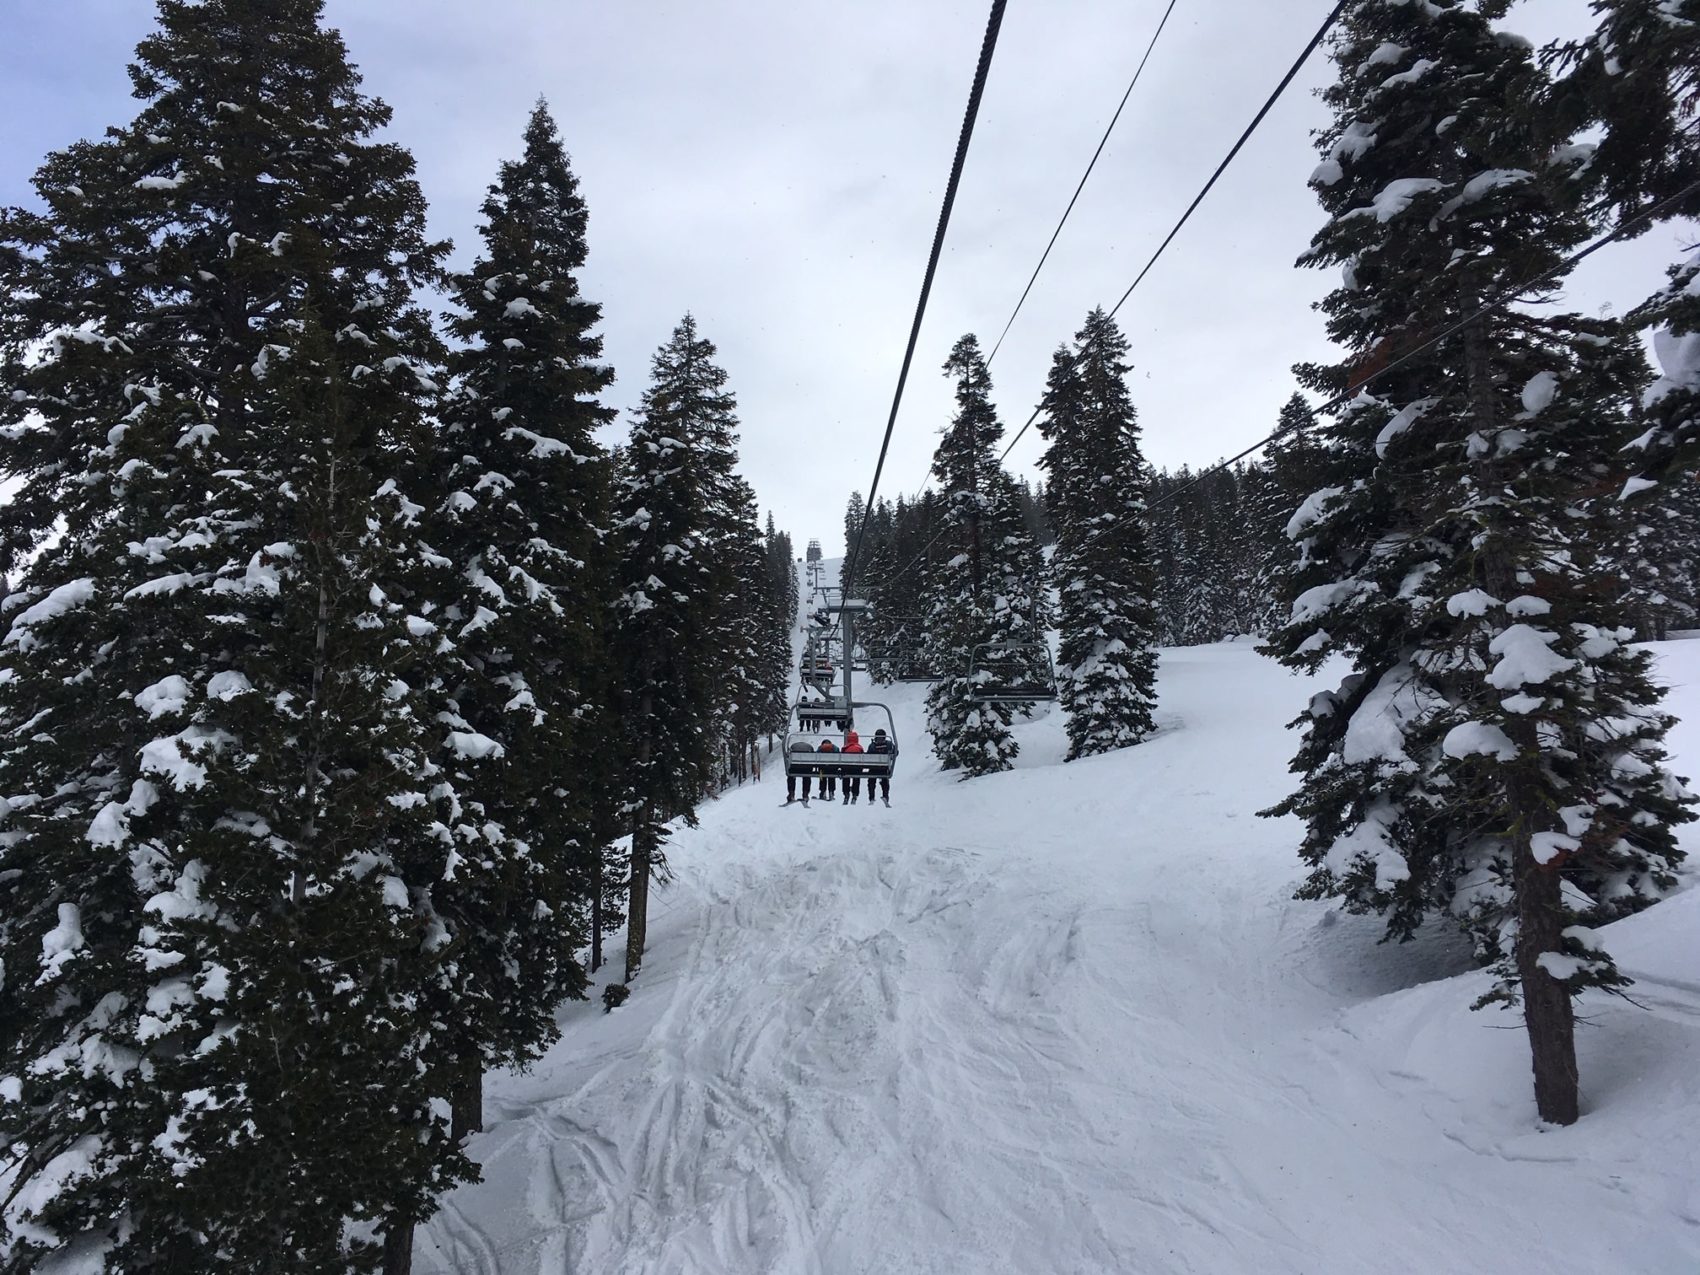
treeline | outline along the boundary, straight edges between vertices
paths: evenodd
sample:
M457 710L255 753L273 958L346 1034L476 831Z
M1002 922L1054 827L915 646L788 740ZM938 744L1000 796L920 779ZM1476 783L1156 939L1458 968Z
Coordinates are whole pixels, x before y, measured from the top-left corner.
M663 869L666 828L746 767L757 737L783 724L796 586L792 548L736 472L736 406L711 345L688 314L659 348L626 445L609 452L599 302L581 294L589 213L554 123L541 103L489 188L472 266L448 270L406 150L378 139L390 111L366 94L318 0L166 2L133 67L137 116L47 158L35 179L39 209L6 209L0 229L0 470L20 484L0 516L0 838L0 1270L279 1271L407 1270L414 1229L440 1192L477 1176L461 1144L480 1123L483 1072L533 1060L556 1039L559 1003L585 994L607 934L627 924L626 978L642 964L648 881Z
M1269 634L1282 623L1288 610L1279 593L1294 550L1286 529L1308 488L1319 442L1314 416L1304 396L1295 392L1271 427L1283 434L1262 459L1205 471L1146 469L1139 489L1146 501L1158 645L1185 646ZM1615 488L1586 498L1608 529L1600 585L1617 591L1617 606L1640 640L1662 640L1673 631L1700 626L1700 471L1677 469L1657 500L1621 501ZM909 564L909 571L890 585L890 604L902 614L920 615L929 564L938 558L937 499L929 487L913 498L877 501L868 522L868 552L861 576L870 595L880 592L893 574ZM1055 544L1045 485L1017 481L1028 531L1042 547ZM863 502L853 494L847 513L847 546L861 526Z
M938 680L929 699L935 745L946 764L977 775L1010 765L1012 707L976 693L982 652L1029 642L1057 603L1059 685L1074 755L1135 742L1149 730L1150 646L1261 633L1265 653L1309 674L1350 669L1299 714L1298 790L1267 813L1303 821L1304 896L1379 915L1396 941L1433 922L1461 925L1496 980L1484 1001L1522 1009L1541 1119L1568 1124L1580 1114L1573 1002L1583 991L1627 986L1596 930L1668 895L1683 857L1673 829L1693 818L1694 795L1666 767L1667 716L1641 639L1694 623L1700 591L1700 252L1688 248L1664 287L1619 319L1520 306L1554 299L1589 240L1700 216L1700 4L1693 0L1595 0L1596 32L1540 51L1496 23L1507 5L1364 0L1346 8L1329 51L1337 72L1311 184L1327 218L1299 263L1339 280L1319 304L1340 359L1296 368L1299 384L1262 463L1195 474L1152 474L1140 459L1119 334L1099 312L1056 357L1039 408L1056 551L1044 572L991 443L1002 433L972 336L951 355L958 410L934 460L935 491L875 511L856 580L879 609L868 628L893 668L926 667Z

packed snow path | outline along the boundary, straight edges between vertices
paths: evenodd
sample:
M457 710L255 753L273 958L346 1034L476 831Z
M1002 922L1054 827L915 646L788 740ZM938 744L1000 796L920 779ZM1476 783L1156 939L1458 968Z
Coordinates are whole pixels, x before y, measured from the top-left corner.
M1211 1272L1677 1272L1700 1266L1700 891L1607 931L1647 1009L1590 1000L1582 1057L1588 1115L1571 1130L1536 1130L1523 1036L1513 1016L1466 1009L1483 985L1443 934L1400 950L1375 945L1376 924L1293 899L1295 827L1253 817L1287 790L1288 720L1309 690L1242 643L1164 653L1162 733L1127 752L1061 766L1060 717L1024 724L1018 771L964 784L935 772L922 734L919 687L888 690L904 745L892 807L781 807L779 773L712 804L670 850L678 879L652 902L651 949L627 1006L604 1016L597 1001L565 1010L563 1041L529 1074L491 1078L487 1132L471 1144L486 1181L457 1191L419 1238L419 1271L516 1274L602 1273ZM1671 680L1686 684L1671 706L1700 726L1700 641L1662 647ZM1683 773L1700 772L1700 730L1677 737Z

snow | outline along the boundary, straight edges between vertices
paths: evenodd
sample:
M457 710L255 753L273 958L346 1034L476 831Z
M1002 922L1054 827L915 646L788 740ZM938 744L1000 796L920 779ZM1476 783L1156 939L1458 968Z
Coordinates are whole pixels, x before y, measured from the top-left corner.
M1572 978L1587 967L1590 963L1576 957L1560 953L1548 951L1539 954L1536 959L1536 963L1553 978L1563 981Z
M1500 605L1499 601L1478 587L1452 595L1446 602L1447 613L1455 617L1478 617L1486 615L1490 608Z
M206 782L207 768L192 757L207 750L216 750L231 742L233 737L225 732L197 725L188 727L173 735L156 739L143 746L140 755L141 770L145 773L166 777L180 790L199 788Z
M1500 727L1491 723L1471 721L1454 726L1442 740L1442 751L1446 756L1457 759L1480 755L1492 756L1503 761L1513 760L1517 755L1517 747Z
M448 738L449 746L456 755L467 759L499 758L504 755L505 749L501 743L485 735L471 731L450 731Z
M1296 597L1292 605L1290 623L1296 624L1308 621L1321 615L1359 595L1377 592L1377 586L1370 582L1354 579L1315 586L1304 591Z
M1534 833L1531 839L1531 851L1536 861L1542 864L1550 863L1562 854L1574 852L1580 848L1580 841L1575 837L1552 831Z
M1521 392L1521 399L1527 418L1536 416L1553 402L1557 394L1558 386L1558 378L1556 373L1550 370L1537 373L1526 382Z
M1296 539L1324 516L1328 502L1343 493L1344 489L1337 487L1327 487L1312 493L1304 499L1287 524L1284 534L1290 539Z
M1643 405L1649 407L1670 393L1680 388L1692 389L1700 385L1700 332L1677 334L1666 328L1659 328L1652 335L1654 351L1663 375L1644 392Z
M528 454L533 457L546 458L565 454L576 460L583 460L567 444L557 439L545 436L524 428L515 426L504 430L504 437L510 439L520 439L531 444L531 448Z
M1445 182L1430 178L1401 178L1390 182L1376 195L1369 206L1353 209L1342 215L1343 219L1373 214L1378 222L1384 223L1404 212L1419 195L1445 188Z
M95 587L92 578L81 578L56 587L39 601L27 607L14 618L5 639L4 645L15 645L24 650L30 650L36 640L30 630L35 626L59 617L85 604L93 597Z
M1557 654L1549 647L1554 635L1525 624L1515 624L1495 636L1489 643L1489 651L1501 658L1487 676L1488 683L1500 690L1514 691L1527 684L1541 684L1558 674L1573 668L1575 662Z
M1378 944L1379 922L1297 899L1299 824L1254 817L1291 790L1289 719L1341 673L1298 678L1238 643L1163 652L1158 734L1132 750L1063 765L1062 716L1053 708L1017 725L1018 769L964 784L933 769L921 724L923 686L869 690L892 708L903 749L888 808L779 806L778 772L708 804L667 850L676 880L651 896L649 956L625 1006L605 1015L599 997L619 966L597 976L588 1001L562 1009L563 1039L528 1071L489 1077L485 1131L468 1143L485 1181L455 1190L417 1240L418 1275L560 1275L584 1271L881 1274L1108 1272L1402 1275L1410 1271L1672 1272L1700 1270L1700 890L1601 930L1638 1004L1590 991L1581 1000L1584 1119L1568 1129L1541 1128L1533 1108L1526 1041L1515 1014L1467 1007L1492 985L1450 933L1426 928L1412 944ZM1700 641L1654 647L1682 724L1670 736L1679 772L1700 772ZM1374 861L1374 812L1361 846L1391 885L1403 864Z
M57 905L57 925L42 937L41 973L36 981L38 985L58 977L61 971L85 946L80 910L76 904L66 902Z
M171 675L139 691L133 698L137 706L147 712L150 720L180 712L185 708L191 692L187 681L179 675Z
M205 692L207 698L220 701L227 701L252 690L252 685L248 677L240 671L232 670L225 670L214 674L207 681Z
M1389 446L1393 439L1404 433L1425 413L1438 403L1439 399L1425 398L1411 403L1400 409L1379 432L1375 444L1375 448L1378 458L1385 458Z
M1387 77L1380 83L1383 88L1401 84L1414 84L1424 77L1428 72L1441 64L1429 59L1420 59L1407 70ZM1383 45L1371 58L1368 64L1375 64L1381 53L1391 46Z
M1377 761L1410 762L1405 750L1404 728L1444 702L1416 681L1409 663L1401 663L1385 674L1364 698L1348 725L1342 741L1342 760L1349 764Z
M1631 476L1625 483L1619 494L1619 500L1627 500L1645 491L1658 486L1658 481L1637 476Z

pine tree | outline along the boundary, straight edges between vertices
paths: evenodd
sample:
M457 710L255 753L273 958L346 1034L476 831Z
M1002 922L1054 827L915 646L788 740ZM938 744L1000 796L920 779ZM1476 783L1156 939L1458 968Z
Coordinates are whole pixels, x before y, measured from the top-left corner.
M1127 344L1113 320L1101 309L1094 309L1077 335L1075 351L1057 351L1038 423L1049 446L1042 463L1051 477L1050 500L1059 536L1050 571L1060 600L1059 692L1068 720L1069 760L1136 744L1153 730L1156 676L1154 585L1145 528L1144 471L1135 409L1125 385Z
M933 471L942 486L942 518L949 528L940 545L946 558L928 580L927 640L943 675L928 694L928 728L944 770L961 769L965 778L1009 769L1019 749L1009 729L1010 706L976 701L975 655L1003 643L1032 640L1039 631L1034 622L1038 567L1037 552L1023 526L1016 486L1000 468L993 448L1003 432L990 399L991 381L975 338L968 334L957 342L943 369L956 379L956 416L935 453Z
M853 491L848 501L844 520L845 534L845 559L847 567L853 558L860 562L860 554L858 549L862 527L867 510L863 495L858 491Z
M1302 393L1295 391L1282 408L1277 421L1277 435L1265 450L1266 479L1255 515L1261 547L1258 591L1266 610L1260 630L1266 634L1285 622L1285 613L1276 601L1286 590L1286 581L1295 564L1295 551L1286 529L1307 495L1327 485L1327 454L1316 439L1316 416Z
M317 0L166 0L131 74L142 107L133 122L49 158L36 179L46 212L10 220L8 340L0 466L25 484L1 517L7 566L23 568L1 651L0 960L0 1076L0 1127L16 1166L3 1269L33 1270L50 1252L129 1271L369 1269L380 1257L373 1231L403 1242L436 1191L472 1173L449 1140L432 1065L445 1042L417 1006L443 983L432 891L445 865L423 796L433 767L421 745L427 621L391 598L417 570L417 504L393 478L430 447L422 425L439 353L414 289L434 279L442 248L424 238L424 205L405 150L369 140L389 111L365 95Z
M1407 938L1431 914L1458 918L1499 977L1491 998L1523 1004L1541 1117L1566 1124L1578 1115L1571 997L1625 982L1591 928L1651 903L1672 887L1679 854L1671 831L1689 799L1661 766L1666 726L1644 653L1635 652L1590 580L1601 531L1578 502L1579 487L1610 473L1616 422L1637 378L1637 355L1599 321L1498 311L1383 378L1348 403L1326 430L1336 458L1332 484L1309 496L1292 522L1302 552L1290 621L1270 643L1287 664L1314 670L1329 652L1351 659L1353 674L1311 703L1295 768L1303 786L1273 811L1305 817L1306 897L1340 896L1349 909L1383 913L1391 937ZM1351 9L1335 55L1341 78L1324 96L1337 115L1312 183L1330 216L1303 263L1344 267L1344 284L1323 301L1331 336L1355 355L1348 363L1300 370L1309 387L1330 395L1358 383L1364 371L1477 310L1483 298L1552 267L1588 233L1573 178L1577 157L1543 142L1534 108L1545 85L1525 46L1500 37L1474 7L1437 1L1420 6L1377 0Z
M627 904L626 980L638 974L646 944L648 891L651 878L666 871L663 851L667 821L678 817L694 825L696 805L707 788L715 750L711 730L721 695L714 681L724 668L720 621L728 586L723 555L728 475L715 454L730 450L736 435L735 399L724 388L726 373L713 362L716 351L688 313L652 360L652 380L632 427L625 474L616 495L615 537L618 557L613 648L619 665L623 808L631 841Z
M445 669L440 689L442 822L454 838L453 870L435 890L437 909L451 937L457 1085L456 1132L481 1128L479 1084L483 1069L530 1060L556 1037L555 1008L564 998L582 996L586 977L574 954L587 943L599 846L586 775L608 723L595 718L601 669L600 616L605 605L602 539L610 496L608 464L593 432L614 415L594 399L614 378L600 359L599 305L582 297L576 276L586 260L587 211L553 120L541 102L528 119L521 160L504 163L483 204L483 255L454 282L455 396L447 408L431 544L444 563L436 589Z
M1639 217L1648 206L1675 199L1658 213L1659 220L1700 217L1700 191L1689 189L1700 182L1700 0L1591 0L1600 25L1588 39L1556 45L1545 54L1564 74L1546 96L1553 126L1567 134L1590 128L1601 129L1581 178L1621 222ZM1629 451L1641 470L1624 489L1633 497L1700 465L1700 247L1693 246L1670 270L1670 283L1627 317L1631 326L1650 332L1664 375L1646 392L1644 417L1636 423Z

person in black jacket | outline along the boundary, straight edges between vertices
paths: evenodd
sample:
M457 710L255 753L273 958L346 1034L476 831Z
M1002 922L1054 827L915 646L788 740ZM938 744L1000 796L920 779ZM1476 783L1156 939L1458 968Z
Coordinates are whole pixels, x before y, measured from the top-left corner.
M872 755L895 755L895 749L884 728L875 730L874 736L866 748L866 753ZM888 775L877 778L870 776L868 782L869 805L872 805L876 783L882 788L881 797L885 805L889 806L890 780Z

